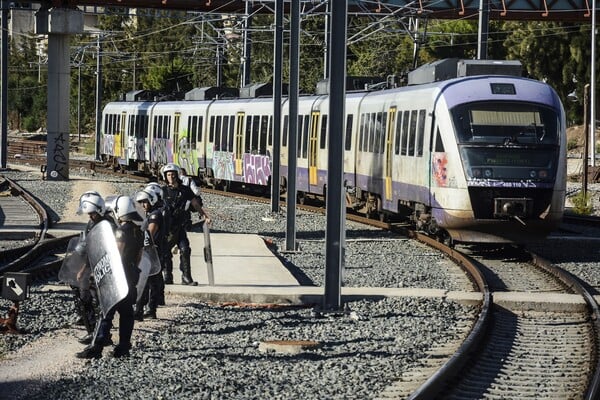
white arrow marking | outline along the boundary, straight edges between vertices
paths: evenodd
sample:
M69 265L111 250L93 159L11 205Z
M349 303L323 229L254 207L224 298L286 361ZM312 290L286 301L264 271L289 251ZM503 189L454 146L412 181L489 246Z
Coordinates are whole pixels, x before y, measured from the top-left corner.
M23 294L23 290L17 283L15 279L16 278L7 278L6 282L9 287L14 291L17 296L19 296Z

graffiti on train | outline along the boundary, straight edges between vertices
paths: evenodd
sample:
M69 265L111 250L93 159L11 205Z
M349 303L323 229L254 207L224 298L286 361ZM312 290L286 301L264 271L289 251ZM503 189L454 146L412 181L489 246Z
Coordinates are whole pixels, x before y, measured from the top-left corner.
M243 154L244 164L244 182L248 183L265 185L268 183L268 179L271 174L271 166L270 157L267 155L256 155L248 153Z
M233 180L234 176L234 160L233 153L229 152L213 151L213 170L215 178L222 179Z

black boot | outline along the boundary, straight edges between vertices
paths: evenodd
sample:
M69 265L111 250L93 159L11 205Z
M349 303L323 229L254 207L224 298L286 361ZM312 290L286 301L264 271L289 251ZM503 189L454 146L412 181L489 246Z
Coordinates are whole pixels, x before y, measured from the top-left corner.
M183 250L180 260L181 260L180 268L182 272L182 284L187 285L193 286L197 286L197 282L194 282L191 276L191 250Z
M78 353L76 353L76 357L78 358L87 359L96 359L101 358L102 354L102 345L95 344L93 345L87 346L84 350Z
M173 276L172 271L168 270L165 270L164 273L164 284L173 284Z

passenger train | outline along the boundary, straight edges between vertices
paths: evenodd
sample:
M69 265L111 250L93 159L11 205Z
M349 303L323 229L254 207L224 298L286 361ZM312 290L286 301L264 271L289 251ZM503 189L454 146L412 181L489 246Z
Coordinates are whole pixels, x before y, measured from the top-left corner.
M410 72L407 86L374 91L347 91L345 104L344 161L344 184L348 207L373 217L396 217L409 219L424 231L455 242L524 242L544 237L560 223L564 208L566 177L566 129L564 109L556 92L547 83L520 77L520 63L516 74L514 62L501 61L485 63L473 60L443 60ZM209 186L228 189L233 185L266 189L270 185L273 139L273 97L175 101L118 101L107 104L102 113L101 150L104 159L130 168L154 170L169 162L177 163ZM324 198L327 191L329 98L327 94L300 96L298 110L297 173L297 195L300 203L308 196ZM282 99L281 156L281 188L285 191L288 173L288 99Z

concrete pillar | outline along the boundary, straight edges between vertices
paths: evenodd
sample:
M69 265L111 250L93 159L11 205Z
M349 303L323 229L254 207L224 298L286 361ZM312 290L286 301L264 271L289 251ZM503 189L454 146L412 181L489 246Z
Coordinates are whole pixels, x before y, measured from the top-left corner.
M70 101L70 35L83 32L83 14L79 9L56 8L42 9L36 14L36 34L48 34L48 65L47 116L47 180L69 180L69 151L70 137L69 133Z

